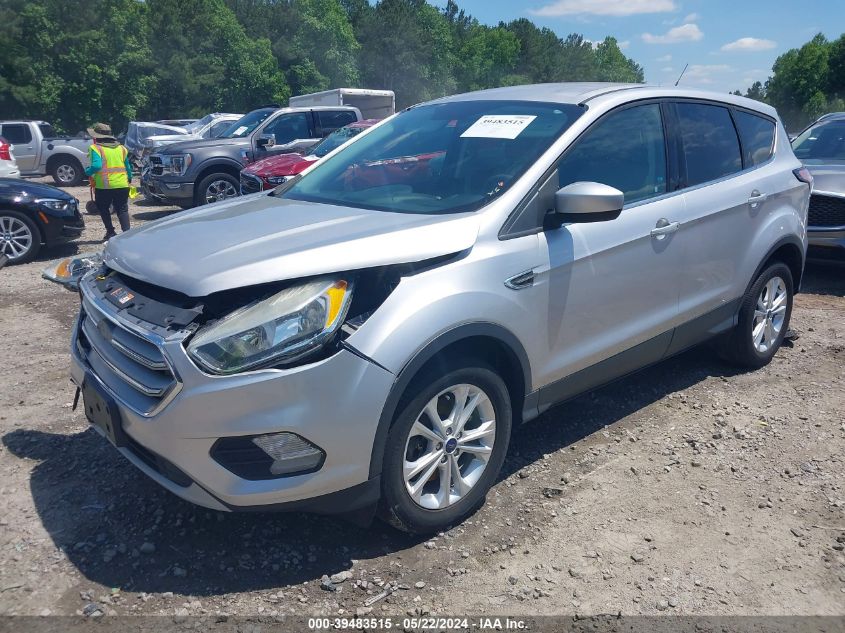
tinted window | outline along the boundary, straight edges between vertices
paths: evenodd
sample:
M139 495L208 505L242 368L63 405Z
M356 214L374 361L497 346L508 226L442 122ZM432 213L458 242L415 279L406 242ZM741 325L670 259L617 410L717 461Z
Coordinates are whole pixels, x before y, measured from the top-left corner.
M627 204L666 193L666 156L661 114L659 104L650 104L625 109L611 114L592 127L561 160L558 167L561 187L578 181L599 182L616 188L624 193Z
M323 136L333 131L358 120L355 113L351 111L316 111Z
M845 120L834 120L821 123L813 126L804 132L792 143L796 157L803 160L845 160Z
M687 185L692 186L714 180L742 170L742 163L738 138L728 109L723 107L690 103L677 103L677 110L680 121L680 131L683 142L687 171Z
M771 157L773 150L775 127L774 121L742 111L735 111L735 118L736 124L742 141L745 167L756 165L766 162Z
M468 100L430 104L406 110L355 141L340 148L336 154L323 160L280 196L287 198L394 212L437 214L471 211L483 206L509 189L520 177L584 111L577 105L514 101Z
M42 135L45 138L55 138L55 133L53 127L49 124L42 123L38 125Z
M283 115L272 121L262 130L261 134L275 134L275 144L280 145L289 143L297 139L306 139L311 138L308 121L307 114L303 113L296 113Z
M28 143L33 139L28 125L24 124L4 124L2 127L2 135L11 145Z

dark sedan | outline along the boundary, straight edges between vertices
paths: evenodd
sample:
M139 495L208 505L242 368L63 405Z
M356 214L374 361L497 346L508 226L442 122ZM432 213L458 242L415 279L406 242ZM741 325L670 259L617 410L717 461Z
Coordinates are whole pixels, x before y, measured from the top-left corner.
M7 256L9 264L25 263L35 258L42 246L49 247L78 238L84 229L84 221L80 213L77 199L60 189L49 185L8 178L0 178L0 254Z

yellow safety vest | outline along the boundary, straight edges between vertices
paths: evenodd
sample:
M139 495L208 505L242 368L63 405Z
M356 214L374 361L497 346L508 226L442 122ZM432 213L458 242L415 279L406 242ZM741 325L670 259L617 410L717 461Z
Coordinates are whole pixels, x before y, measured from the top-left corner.
M98 144L91 144L90 151L99 155L102 161L102 168L93 175L95 189L128 188L129 184L128 176L125 165L127 154L127 150L124 146L120 145L116 147L108 147Z

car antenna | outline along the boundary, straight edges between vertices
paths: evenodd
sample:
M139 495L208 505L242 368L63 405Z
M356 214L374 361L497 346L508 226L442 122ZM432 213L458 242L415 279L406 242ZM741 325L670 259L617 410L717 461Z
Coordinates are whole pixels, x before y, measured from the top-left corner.
M679 84L689 65L688 63L687 63L684 68L674 85L675 85L676 88Z

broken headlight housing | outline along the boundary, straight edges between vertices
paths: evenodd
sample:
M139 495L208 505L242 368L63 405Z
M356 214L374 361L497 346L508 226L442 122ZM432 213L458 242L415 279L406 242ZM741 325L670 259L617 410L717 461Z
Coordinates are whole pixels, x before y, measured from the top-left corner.
M188 353L201 367L215 374L231 374L295 361L319 349L330 339L344 321L352 296L352 284L345 279L322 278L287 288L267 298L238 309L227 316L200 329L188 345Z

